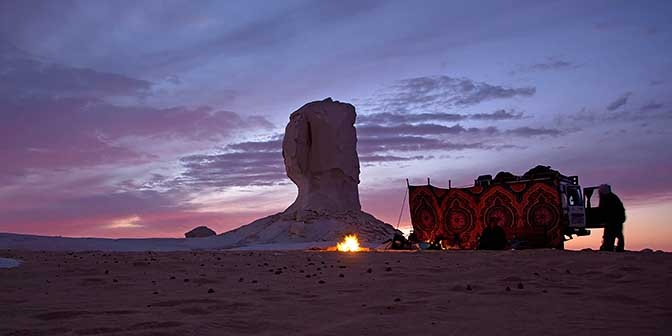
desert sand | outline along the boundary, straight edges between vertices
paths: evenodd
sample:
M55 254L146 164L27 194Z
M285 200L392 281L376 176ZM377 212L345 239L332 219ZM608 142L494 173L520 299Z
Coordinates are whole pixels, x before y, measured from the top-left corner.
M499 335L669 335L672 328L672 254L653 252L628 252L620 254L590 251L575 252L550 250L498 251L379 252L351 253L308 251L251 251L151 252L37 252L1 250L0 257L22 260L19 267L0 269L0 335L225 335L248 334L277 335Z

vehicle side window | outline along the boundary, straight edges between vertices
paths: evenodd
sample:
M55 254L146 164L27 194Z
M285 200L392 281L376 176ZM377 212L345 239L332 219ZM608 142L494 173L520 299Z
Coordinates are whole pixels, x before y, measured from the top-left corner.
M569 187L567 188L567 192L568 202L569 206L575 206L582 205L582 201L581 197L580 188L576 187Z

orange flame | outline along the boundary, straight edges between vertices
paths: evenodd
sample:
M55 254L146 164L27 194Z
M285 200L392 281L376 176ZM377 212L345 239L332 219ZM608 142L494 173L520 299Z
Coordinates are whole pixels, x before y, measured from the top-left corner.
M362 250L362 248L360 248L357 236L353 234L354 235L347 235L344 237L344 241L337 244L337 250L341 252L357 252Z

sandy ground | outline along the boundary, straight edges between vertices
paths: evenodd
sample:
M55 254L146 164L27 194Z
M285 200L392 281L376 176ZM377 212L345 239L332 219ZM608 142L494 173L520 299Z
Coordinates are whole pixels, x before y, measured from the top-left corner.
M490 252L482 251L391 253L376 252L348 254L333 252L168 252L164 253L34 252L2 250L0 256L23 260L19 267L0 270L0 335L210 335L254 334L277 335L581 335L670 335L672 326L672 253L630 252L619 254L587 251L577 252L547 250Z

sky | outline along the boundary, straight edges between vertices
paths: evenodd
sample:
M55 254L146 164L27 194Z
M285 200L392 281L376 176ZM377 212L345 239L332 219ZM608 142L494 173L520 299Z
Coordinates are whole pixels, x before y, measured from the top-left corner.
M280 144L289 114L307 102L329 98L355 104L361 172L360 195L363 209L388 223L406 229L411 226L407 207L401 212L406 183L423 184L428 176L435 186L469 186L478 175L509 171L517 175L538 164L549 165L567 175L578 175L582 187L608 183L625 204L628 219L625 225L626 249L672 249L672 135L672 2L668 1L336 1L1 1L0 6L0 232L81 237L178 237L195 226L206 225L220 233L285 209L296 198L296 188L285 175ZM568 249L599 248L601 229L565 244Z

